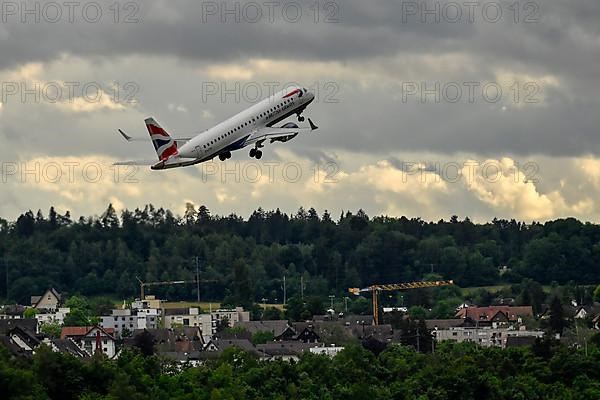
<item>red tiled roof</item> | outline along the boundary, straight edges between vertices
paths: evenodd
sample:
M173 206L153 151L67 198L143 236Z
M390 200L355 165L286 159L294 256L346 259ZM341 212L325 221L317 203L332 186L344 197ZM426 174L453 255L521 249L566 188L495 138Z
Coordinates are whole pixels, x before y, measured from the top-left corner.
M475 321L490 321L500 312L504 313L507 316L509 321L516 321L518 317L529 316L533 316L533 311L531 306L519 306L515 307L507 306L492 306L488 307L469 307L463 308L456 313L456 317L465 319L469 318Z
M79 336L84 336L91 330L95 328L101 329L99 330L111 336L115 335L114 334L114 328L104 328L96 326L84 326L80 327L73 326L69 327L63 327L61 331L61 339L64 339L68 337Z

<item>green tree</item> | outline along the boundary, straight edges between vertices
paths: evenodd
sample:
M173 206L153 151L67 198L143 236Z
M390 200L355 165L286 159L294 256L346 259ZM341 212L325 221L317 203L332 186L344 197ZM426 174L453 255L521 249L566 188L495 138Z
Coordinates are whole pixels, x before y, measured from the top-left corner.
M52 338L59 338L61 334L61 329L62 331L61 325L60 325L56 323L45 323L40 326L40 332L46 336Z
M564 313L563 311L562 304L558 296L555 296L552 300L550 307L550 318L549 322L551 331L555 333L562 334L565 327Z
M252 336L252 343L256 345L257 344L264 344L268 342L270 342L274 340L274 336L272 332L268 331L256 331Z
M267 307L263 312L263 319L266 320L279 320L283 319L283 315L282 311L278 308L274 307Z
M427 316L428 312L425 308L418 306L413 306L409 308L408 312L410 317L415 320L425 319Z
M27 319L35 318L38 313L39 315L39 310L35 308L27 308L24 312L23 314L24 318L29 318Z

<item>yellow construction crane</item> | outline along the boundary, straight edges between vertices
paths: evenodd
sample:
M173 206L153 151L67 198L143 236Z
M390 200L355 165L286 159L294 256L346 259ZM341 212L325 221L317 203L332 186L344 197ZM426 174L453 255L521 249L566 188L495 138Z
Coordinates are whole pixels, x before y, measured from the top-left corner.
M366 288L349 288L348 291L353 294L358 296L362 293L371 292L372 296L373 318L374 325L379 325L379 292L386 291L405 290L412 289L429 288L453 285L455 283L451 280L446 280L444 281L423 281L393 284L372 285Z

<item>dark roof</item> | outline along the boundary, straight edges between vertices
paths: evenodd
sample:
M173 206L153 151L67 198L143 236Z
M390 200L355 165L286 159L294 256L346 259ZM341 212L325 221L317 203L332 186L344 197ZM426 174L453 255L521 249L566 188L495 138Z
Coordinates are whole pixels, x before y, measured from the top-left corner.
M376 339L380 341L390 341L394 338L393 329L390 324L384 324L382 325L353 325L349 327L353 336L359 339L365 339L371 337Z
M296 341L282 341L278 342L271 342L264 344L260 344L256 346L258 350L268 355L273 356L295 355L299 355L305 352L308 352L311 347L315 347L315 345Z
M463 319L431 319L429 320L425 320L426 327L431 330L436 329L434 328L441 329L447 329L453 327L458 327L463 325L464 321Z
M342 344L350 342L354 340L350 327L346 327L343 322L333 321L313 321L314 330L318 337L320 342L328 344Z
M319 322L328 321L339 322L345 324L347 323L351 325L353 324L360 325L373 325L373 315L357 315L351 314L340 317L337 315L332 315L326 314L324 315L313 315L313 322Z
M15 335L20 337L20 339L28 344L32 348L37 347L40 343L40 341L34 332L27 329L24 329L19 326L17 326L9 330L6 336L11 336Z
M529 316L533 316L533 311L531 306L519 306L515 307L507 306L491 306L487 307L466 307L461 309L456 313L456 317L465 319L469 318L475 321L492 321L499 313L503 313L509 321L514 321L518 320L518 317Z
M80 348L70 339L53 339L51 342L57 349L60 352L69 354L79 358L85 358L89 357L89 354Z
M536 341L536 337L532 336L508 336L506 342L506 347L519 347L530 346L534 345Z
M3 307L2 306L1 313L7 315L23 315L24 311L28 308L27 307L20 305L7 305Z
M13 356L22 357L28 357L32 356L33 352L25 350L20 347L12 342L12 341L9 337L5 336L0 336L0 345L3 345Z
M194 327L192 328L184 328L168 329L164 328L156 329L139 329L134 331L132 337L124 340L124 346L133 346L135 343L135 337L145 332L150 333L153 337L156 348L159 353L174 352L185 352L189 353L195 351L201 351L204 346L204 342L202 338L200 327Z
M10 319L0 320L0 335L5 335L12 329L16 327L20 327L21 329L26 330L33 333L37 332L37 326L38 322L37 319L31 318L26 319Z
M373 325L373 316L371 315L345 315L341 318L337 319L340 320L345 323L349 323L351 325Z
M217 332L215 336L220 339L228 340L237 339L242 339L251 340L252 338L252 333L246 330L241 330L241 331L233 329L227 329L220 332Z
M291 328L287 320L274 320L270 321L241 321L236 323L236 327L246 330L251 333L254 334L260 331L272 332L276 338L284 334L287 330Z
M195 350L190 352L172 351L160 352L159 355L169 359L175 361L185 362L193 360L199 360L203 359L201 350L200 352Z
M257 348L249 341L244 339L240 339L224 340L213 340L212 343L221 351L233 347L246 351L254 353L257 353Z
M592 304L594 305L587 305L578 307L576 313L583 309L587 312L586 313L592 317L594 317L600 314L600 304L596 303Z

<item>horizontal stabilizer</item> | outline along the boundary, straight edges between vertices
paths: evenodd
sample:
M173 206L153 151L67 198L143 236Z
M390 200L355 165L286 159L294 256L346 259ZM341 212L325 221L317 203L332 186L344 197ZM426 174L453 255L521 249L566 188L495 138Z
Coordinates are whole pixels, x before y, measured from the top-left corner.
M122 161L116 162L112 165L119 166L151 166L155 164L157 160L137 160L133 161Z

